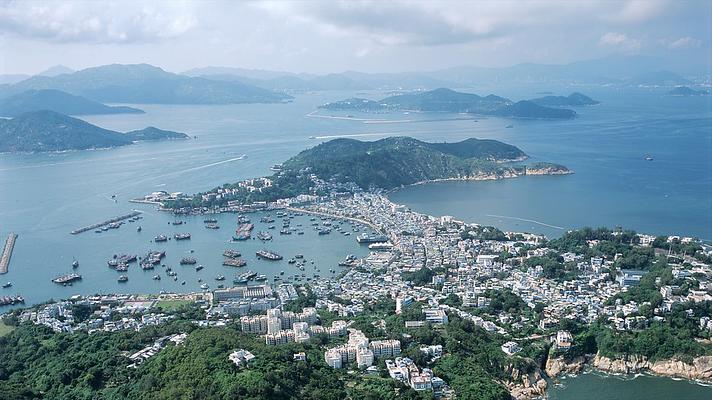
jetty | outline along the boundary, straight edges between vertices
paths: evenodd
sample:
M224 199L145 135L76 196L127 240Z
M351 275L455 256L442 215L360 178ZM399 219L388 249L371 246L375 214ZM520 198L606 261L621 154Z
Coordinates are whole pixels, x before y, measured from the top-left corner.
M8 272L9 265L14 247L18 234L10 233L6 241L0 260L0 274L4 274Z
M74 230L70 232L73 236L81 233L99 228L131 218L135 217L141 214L141 211L135 210L133 212L123 215L112 218L102 222L83 227Z

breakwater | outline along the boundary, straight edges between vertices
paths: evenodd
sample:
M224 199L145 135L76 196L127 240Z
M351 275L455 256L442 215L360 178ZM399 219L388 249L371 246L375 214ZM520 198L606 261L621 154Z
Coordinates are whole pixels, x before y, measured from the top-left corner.
M12 233L10 233L5 243L2 255L0 258L0 274L4 274L8 272L9 265L12 254L16 240L19 235Z
M106 220L102 222L87 226L76 229L70 232L73 235L79 234L87 231L92 230L103 227L103 226L118 222L127 219L135 217L141 214L141 211L134 210L133 212Z

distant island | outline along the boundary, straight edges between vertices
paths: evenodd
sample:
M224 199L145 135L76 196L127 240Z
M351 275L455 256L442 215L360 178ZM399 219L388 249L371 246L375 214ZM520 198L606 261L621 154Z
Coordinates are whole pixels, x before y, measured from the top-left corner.
M572 110L544 106L528 100L516 102L496 95L480 96L475 94L459 92L449 89L441 88L435 90L391 96L378 101L359 98L354 98L322 105L320 108L333 111L385 112L401 110L408 111L467 113L517 118L544 119L568 119L576 116L576 112Z
M186 134L170 131L166 131L151 127L126 133L122 133L102 128L72 117L52 111L43 110L26 113L11 119L0 119L0 152L39 152L92 149L114 147L127 145L137 141L147 140L180 139L188 138Z
M277 172L269 177L229 184L206 193L162 202L165 207L174 209L185 208L223 206L229 203L249 204L255 202L272 201L304 194L316 194L332 190L392 190L403 186L443 180L490 180L510 178L528 175L561 175L573 173L563 165L539 162L528 165L518 163L527 159L527 155L517 147L495 140L484 140L472 138L452 143L428 143L409 137L391 137L371 142L350 139L334 139L303 151L280 165Z
M60 90L48 89L36 90L32 89L6 98L0 99L0 116L5 117L14 117L29 112L47 110L69 115L123 114L128 113L144 113L144 111L139 109L123 106L108 106L101 103L83 97L70 94Z
M530 100L530 101L539 105L552 107L571 106L584 106L600 104L600 102L578 92L574 92L568 96L558 96L550 95Z
M710 92L707 90L696 90L691 88L687 86L678 86L668 92L667 94L673 96L703 96L710 95Z
M5 88L1 91L4 96L14 95L30 90L55 89L100 102L146 104L224 104L247 103L274 103L289 100L291 96L275 92L245 83L221 81L195 77L190 77L171 73L147 64L128 65L114 64L85 69L72 73L63 74L56 76L34 76Z

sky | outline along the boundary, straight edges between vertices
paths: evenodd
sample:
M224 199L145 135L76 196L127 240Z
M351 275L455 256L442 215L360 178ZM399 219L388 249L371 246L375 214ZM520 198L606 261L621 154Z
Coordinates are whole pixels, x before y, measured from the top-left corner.
M149 63L173 72L208 66L223 66L314 73L326 73L347 71L380 72L427 71L466 65L495 67L526 63L560 64L615 55L646 55L689 63L712 64L712 0L500 1L222 1L215 0L193 1L71 1L0 0L0 74L34 74L59 63L74 69L113 63Z

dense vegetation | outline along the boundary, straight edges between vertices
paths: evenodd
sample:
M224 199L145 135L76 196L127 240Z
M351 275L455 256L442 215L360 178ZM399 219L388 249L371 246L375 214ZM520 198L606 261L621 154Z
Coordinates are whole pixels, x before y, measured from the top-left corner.
M577 114L571 110L547 107L530 101L513 102L512 100L494 95L480 96L475 94L459 92L444 88L440 88L431 91L419 92L391 96L378 101L356 98L326 104L321 107L328 110L341 111L380 112L398 110L414 110L431 112L471 113L485 115L493 115L520 118L564 119L573 117Z
M111 147L127 145L138 140L150 140L187 138L186 134L160 130L152 127L127 133L121 133L101 128L81 120L51 111L34 111L8 120L0 119L0 152L30 152L76 150Z
M304 151L284 163L285 169L296 170L306 170L327 181L354 182L364 189L372 187L388 189L427 180L472 176L479 173L500 174L513 171L515 167L507 167L499 165L493 161L504 161L524 158L526 155L516 147L493 140L468 139L457 143L428 143L407 137L393 137L371 142L366 142L350 139L335 139Z
M46 327L24 324L0 339L0 399L158 399L403 399L428 399L430 395L416 392L386 376L383 359L379 361L380 376L348 375L344 370L333 370L323 362L323 350L329 339L321 336L305 344L291 344L272 347L265 345L261 337L242 333L234 326L219 328L198 328L188 321L198 310L184 307L174 322L141 330L88 335L83 333L54 333ZM425 367L429 362L418 349L421 344L442 344L449 355L430 364L437 374L447 380L462 399L508 399L507 389L495 382L506 378L505 369L509 362L499 349L502 340L473 325L456 317L442 331L426 327L406 331L413 336L409 340L402 337L404 320L421 318L419 305L415 304L401 315L393 315L393 301L385 301L370 306L369 312L357 317L354 325L372 338L396 337L404 340L404 352ZM177 332L189 332L184 344L176 346L171 344L136 368L127 368L131 361L125 356L150 344L158 337ZM228 353L241 348L251 351L256 357L247 368L237 368L227 358ZM386 319L385 330L377 329L371 322L381 317ZM302 351L307 355L307 362L293 361L293 354ZM325 322L331 319L325 311Z

